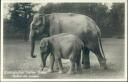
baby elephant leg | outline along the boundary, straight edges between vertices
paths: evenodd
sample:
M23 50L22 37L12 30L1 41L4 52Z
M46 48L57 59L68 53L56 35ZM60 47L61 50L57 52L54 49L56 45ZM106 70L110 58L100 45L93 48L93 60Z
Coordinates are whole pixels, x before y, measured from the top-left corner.
M58 71L59 69L58 62L59 61L55 60L54 65L54 69Z
M75 61L71 59L70 58L71 65L70 66L70 70L69 68L68 74L74 74L75 72Z
M58 59L59 73L63 73L63 68L61 58Z
M51 58L50 62L50 66L47 72L50 73L54 72L53 69L54 64L55 60L55 58L53 54L50 54L50 60Z

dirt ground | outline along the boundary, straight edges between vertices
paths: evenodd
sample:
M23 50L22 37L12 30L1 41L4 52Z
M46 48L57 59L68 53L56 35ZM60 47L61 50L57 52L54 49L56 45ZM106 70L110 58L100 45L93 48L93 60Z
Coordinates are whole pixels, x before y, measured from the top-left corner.
M30 43L22 40L4 40L4 56L3 54L4 61L3 66L4 64L4 78L24 78L39 79L120 79L124 77L124 39L109 38L106 38L102 39L103 48L107 59L108 70L103 70L99 68L99 64L97 59L95 55L92 53L90 53L91 67L90 69L86 70L85 69L81 72L83 73L77 74L69 75L65 73L63 74L59 74L55 69L55 72L53 73L45 74L44 72L48 69L48 65L42 73L40 67L41 61L39 51L39 42L40 41L36 42L36 46L35 53L38 55L36 59L35 57L34 59L30 57ZM69 61L67 60L63 60L64 71L67 72L69 68ZM47 62L48 64L48 61Z

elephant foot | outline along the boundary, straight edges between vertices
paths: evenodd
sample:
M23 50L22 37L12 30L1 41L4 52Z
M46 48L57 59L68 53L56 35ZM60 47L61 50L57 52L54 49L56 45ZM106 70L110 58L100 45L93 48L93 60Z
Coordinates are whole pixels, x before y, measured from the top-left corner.
M52 69L48 69L47 73L53 73L54 71Z
M41 68L42 72L44 69L45 68Z
M90 62L86 62L88 61L82 63L82 68L85 69L90 69Z
M54 68L57 72L59 69L58 65L59 64L55 63Z
M60 69L58 68L60 67L56 66L53 68L57 71Z
M61 74L65 73L61 70L57 73Z
M33 58L36 58L38 56L34 54L30 56Z
M100 65L100 68L105 70L108 69L107 65Z
M77 68L77 73L82 73L82 69L80 67L78 70Z
M82 67L84 69L90 69L90 65L87 65L83 64Z
M103 69L108 69L107 66L106 61L102 61L101 63L100 61L100 68Z

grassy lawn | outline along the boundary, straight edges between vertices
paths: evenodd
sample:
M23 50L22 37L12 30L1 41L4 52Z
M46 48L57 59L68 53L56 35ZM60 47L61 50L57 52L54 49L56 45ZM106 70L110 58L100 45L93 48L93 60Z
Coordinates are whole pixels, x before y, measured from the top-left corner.
M105 38L103 39L102 40L103 48L107 59L107 63L109 68L106 70L102 70L99 68L99 64L97 59L96 56L92 53L90 53L91 65L91 69L85 70L85 68L81 74L79 74L67 75L66 73L62 74L59 74L55 71L54 73L44 74L41 72L39 71L41 70L40 65L41 61L39 51L39 41L36 42L36 45L35 54L39 55L35 58L34 59L30 57L30 44L31 43L20 40L5 40L4 43L4 52L3 56L4 60L4 78L31 78L36 79L34 78L47 79L96 79L94 78L103 79L119 79L124 77L124 39L109 38ZM68 71L69 67L69 61L67 60L63 60L63 63L65 72ZM45 70L43 71L46 71L48 67L48 65ZM48 60L47 63L49 63Z

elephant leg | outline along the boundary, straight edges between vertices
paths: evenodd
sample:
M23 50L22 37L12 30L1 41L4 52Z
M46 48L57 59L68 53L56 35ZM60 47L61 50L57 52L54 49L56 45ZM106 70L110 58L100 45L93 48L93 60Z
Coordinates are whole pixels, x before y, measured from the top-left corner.
M89 69L90 67L90 63L89 52L90 50L88 48L84 47L82 56L82 60L83 68L85 69Z
M43 60L44 62L44 60L42 56L42 53L40 53L41 59L42 60L41 65L41 69L43 72L44 66L43 62L44 64Z
M59 70L58 62L59 61L55 60L54 67L55 70Z
M93 50L93 51L97 57L100 64L100 67L103 69L107 69L106 60L104 53L101 51L100 47L95 47Z
M77 58L76 64L77 72L82 72L81 65L80 61L81 55L78 57Z
M63 68L61 58L58 59L59 73L63 73Z
M49 73L53 72L53 68L55 60L55 58L53 54L50 54L50 66L48 70Z
M75 61L74 61L70 59L71 65L70 66L70 70L69 68L68 74L74 74L75 72Z

